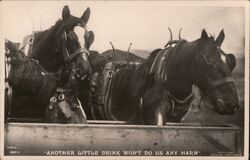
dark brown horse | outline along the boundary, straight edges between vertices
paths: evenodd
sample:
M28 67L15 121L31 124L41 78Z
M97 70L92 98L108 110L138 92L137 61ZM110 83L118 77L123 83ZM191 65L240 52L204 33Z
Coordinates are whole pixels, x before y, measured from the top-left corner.
M6 86L6 98L5 117L9 119L13 118L38 119L42 121L57 123L86 123L86 116L79 102L75 96L71 86L77 80L71 78L74 74L72 70L64 68L58 73L49 73L41 66L34 60L29 58L24 55L9 41L5 42L6 52L6 56L8 60L6 63L6 79L7 77ZM55 96L60 88L68 88L68 93L64 95L60 94L61 97L55 105L51 105L51 101Z
M201 38L192 42L188 42L185 40L176 41L176 45L172 47L168 46L164 50L159 49L155 50L145 62L138 67L132 66L122 69L114 75L112 82L109 96L107 101L108 119L115 120L123 120L136 123L153 124L163 125L166 121L179 122L186 113L193 96L193 85L198 86L201 91L203 96L208 98L213 105L215 110L220 114L234 114L237 110L239 106L238 96L236 88L232 78L231 73L236 64L235 57L231 54L224 53L220 47L224 39L224 34L223 30L215 41L213 37L208 37L207 33L203 29ZM226 61L224 63L221 56L225 56Z
M97 52L90 52L90 62L93 69L94 73L91 80L94 90L92 96L92 110L91 115L92 113L94 119L103 120L112 119L116 119L110 118L109 110L110 110L107 104L108 97L112 94L117 94L118 98L118 102L122 99L120 93L124 92L129 93L135 91L133 96L137 96L132 98L134 101L138 101L138 96L140 92L138 88L141 88L141 85L143 85L150 68L150 64L148 61L153 61L153 58L148 58L151 59L144 63L143 67L137 68L139 67L138 63L142 63L142 61L145 61L143 58L140 58L132 53L124 52L126 51L114 50L107 50L104 55ZM114 84L120 92L112 92ZM140 83L140 87L136 88L132 88L137 85L137 81L139 85ZM119 115L120 119L123 115L127 116L129 114L124 114L120 116ZM131 102L131 104L137 104L137 102ZM129 101L124 102L125 106ZM131 83L131 85L124 84L126 83ZM144 66L148 66L146 70ZM129 107L127 110L130 111ZM126 59L129 58L129 60ZM119 78L119 80L116 79Z
M85 29L90 16L90 10L88 7L80 18L71 15L68 6L65 6L62 11L62 20L58 20L55 25L46 31L40 32L34 34L34 40L31 51L29 53L29 57L39 61L39 64L49 72L55 73L60 70L62 66L68 66L75 74L70 78L77 79L72 86L74 90L76 95L80 100L85 111L88 112L89 109L88 96L89 85L88 78L92 71L89 62L89 54L88 50L94 40L94 33Z
M150 95L154 95L158 93L166 92L170 101L166 105L161 107L165 112L161 112L159 117L163 117L163 125L166 121L175 122L180 122L182 117L185 115L193 98L194 92L194 85L200 89L203 97L209 99L216 112L220 114L233 114L239 109L239 102L236 87L233 79L231 75L232 71L236 65L235 57L231 54L224 53L220 47L225 37L223 29L215 41L213 37L209 37L204 29L202 32L201 38L192 42L188 42L184 40L181 40L177 42L176 46L167 48L160 51L155 59L152 67L151 68L150 74L152 74L154 83L163 86L156 90L159 91L154 91L155 87L154 86L145 93L144 98L144 103L143 110L147 111L154 108L151 103L147 104ZM145 115L144 118L148 119L149 115ZM221 59L225 56L225 62ZM152 93L146 93L151 91ZM163 102L166 99L162 99Z
M95 51L90 51L90 60L91 68L93 69L93 73L91 77L91 84L92 88L91 97L91 114L93 119L103 120L108 119L107 116L108 116L105 109L106 99L107 94L108 96L108 91L111 83L111 79L113 75L117 73L120 69L125 68L129 66L136 66L136 64L140 63L145 60L144 59L137 56L129 51L131 44L130 45L128 51L124 51L116 49L107 50L101 54Z
M38 60L40 65L45 68L49 72L57 72L61 67L65 65L65 63L69 63L73 62L75 70L77 77L75 78L83 79L92 72L88 60L88 52L85 45L92 45L88 43L89 42L84 43L85 27L89 19L90 14L90 10L88 7L80 18L71 15L68 6L65 6L62 11L62 20L57 20L56 24L49 29L41 32L34 33L34 39L31 51L30 51L28 56L33 59Z

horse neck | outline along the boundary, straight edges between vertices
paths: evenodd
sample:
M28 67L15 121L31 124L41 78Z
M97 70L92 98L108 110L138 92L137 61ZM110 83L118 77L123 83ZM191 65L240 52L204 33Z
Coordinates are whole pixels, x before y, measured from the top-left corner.
M196 72L195 74L194 58L195 48L194 48L187 43L182 45L185 45L183 46L178 46L170 53L168 58L167 61L167 81L165 84L165 86L170 93L174 96L179 99L184 99L189 95L191 94L192 90L192 86L195 82L195 77L197 77Z
M62 21L58 21L56 24L49 29L40 33L36 33L33 45L32 53L28 56L36 60L38 60L42 67L44 67L47 71L52 72L56 72L59 68L61 63L60 60L59 56L61 56L57 53L60 53L61 49L57 49L57 40L58 42L57 35L57 31L61 22Z

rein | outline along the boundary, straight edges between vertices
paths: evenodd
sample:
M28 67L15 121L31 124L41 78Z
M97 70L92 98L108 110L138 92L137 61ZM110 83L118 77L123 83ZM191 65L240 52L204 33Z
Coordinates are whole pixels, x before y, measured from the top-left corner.
M87 49L85 48L79 48L76 50L71 54L69 54L69 53L66 46L67 38L66 32L64 31L62 38L62 45L63 55L65 62L70 63L73 59L79 55L85 53L88 57L89 55L89 53Z
M234 83L234 79L231 77L225 77L227 78L220 79L212 82L211 84L215 87L219 86L226 83L232 83L230 82Z

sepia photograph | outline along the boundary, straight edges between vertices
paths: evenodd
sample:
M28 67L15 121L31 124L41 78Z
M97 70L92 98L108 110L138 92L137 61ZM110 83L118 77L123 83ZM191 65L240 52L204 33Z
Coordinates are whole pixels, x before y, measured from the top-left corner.
M248 159L249 143L249 2L187 1L181 2L163 1L1 1L0 10L1 73L1 134L1 154L0 159L20 159L75 158L79 159L92 158L122 158L126 157L149 158L196 158Z

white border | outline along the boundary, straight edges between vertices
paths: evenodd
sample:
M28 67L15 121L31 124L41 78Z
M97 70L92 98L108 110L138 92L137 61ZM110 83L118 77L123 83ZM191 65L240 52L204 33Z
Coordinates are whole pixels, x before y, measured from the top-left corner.
M249 141L249 82L249 1L219 1L221 2L215 1L180 1L176 2L172 1L155 1L155 3L161 3L168 6L207 6L212 7L210 6L233 7L245 7L245 92L244 90L245 96L245 115L244 126L245 130L244 135L244 157L206 157L202 156L192 157L156 157L152 156L148 157L144 156L140 157L129 157L129 159L183 159L187 160L196 159L222 159L220 160L229 159L235 160L242 159L248 159ZM1 130L0 134L1 138L0 140L1 146L0 158L7 159L19 159L17 160L24 159L32 160L39 159L61 159L65 160L78 159L112 159L110 160L117 159L128 159L128 157L100 157L102 156L94 157L72 157L62 156L54 157L40 156L42 157L34 156L21 156L23 157L15 156L3 156L4 152L3 148L4 140L4 106L4 93L1 89L0 96L0 100L1 106L0 115L1 117L0 122ZM4 42L4 33L1 32L2 21L1 18L2 13L1 12L3 7L7 4L17 4L24 5L37 3L42 4L44 3L48 5L65 4L75 4L82 3L82 1L40 1L36 2L26 1L2 1L0 4L0 42ZM0 43L1 52L0 56L0 60L4 60L4 43ZM0 63L0 75L4 75L4 63ZM0 76L0 85L3 90L4 88L4 76ZM142 3L146 3L149 1L136 1L133 3L138 4ZM117 1L117 3L126 3L126 1ZM103 1L94 1L98 3ZM104 2L108 3L107 0Z

